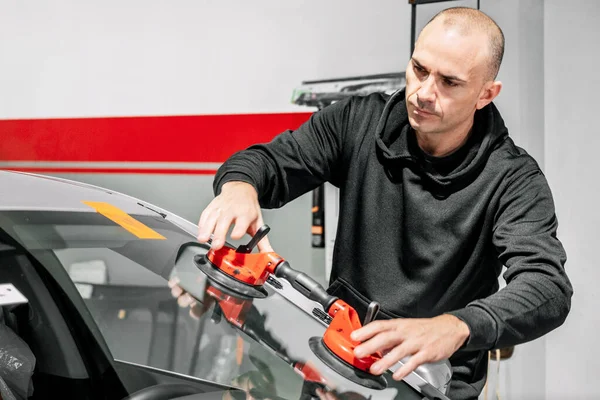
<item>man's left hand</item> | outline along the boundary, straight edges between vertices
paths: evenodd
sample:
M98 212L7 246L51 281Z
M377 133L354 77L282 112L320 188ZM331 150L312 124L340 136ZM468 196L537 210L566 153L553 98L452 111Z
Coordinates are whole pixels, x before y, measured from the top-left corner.
M422 364L436 362L448 358L465 343L470 333L468 326L462 321L453 315L445 314L432 318L380 320L372 322L353 332L351 338L362 343L355 348L355 356L361 358L379 351L384 354L383 358L371 366L370 372L379 375L386 371L389 367L406 357L411 356L407 362L392 375L395 380L401 380Z

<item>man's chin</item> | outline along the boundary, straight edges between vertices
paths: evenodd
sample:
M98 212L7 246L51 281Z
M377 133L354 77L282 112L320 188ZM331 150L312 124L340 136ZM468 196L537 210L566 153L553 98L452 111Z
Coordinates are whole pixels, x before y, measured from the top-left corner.
M416 118L409 117L409 123L414 130L419 132L423 134L432 133L438 132L437 126L436 124L429 121L425 121L414 119Z

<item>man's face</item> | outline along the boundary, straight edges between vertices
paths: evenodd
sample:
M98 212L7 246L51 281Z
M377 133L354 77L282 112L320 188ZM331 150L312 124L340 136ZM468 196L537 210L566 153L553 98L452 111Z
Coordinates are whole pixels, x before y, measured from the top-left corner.
M486 36L482 34L461 35L454 27L445 27L441 21L433 21L422 32L416 44L412 59L409 61L406 71L406 96L409 121L412 127L420 133L429 134L443 134L469 125L475 111L485 105L480 101L483 91L484 84L488 83L489 49Z

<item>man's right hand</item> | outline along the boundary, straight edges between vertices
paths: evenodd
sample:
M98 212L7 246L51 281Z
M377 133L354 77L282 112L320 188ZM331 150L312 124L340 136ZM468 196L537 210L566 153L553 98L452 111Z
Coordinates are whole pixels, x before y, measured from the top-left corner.
M202 213L199 222L199 229L198 240L205 243L210 239L212 234L211 248L215 250L222 248L225 243L227 234L231 226L235 225L230 235L233 240L241 239L247 233L252 236L264 224L257 193L253 186L247 183L238 181L231 181L224 184L219 195L215 197ZM260 252L269 252L273 250L266 236L257 244Z

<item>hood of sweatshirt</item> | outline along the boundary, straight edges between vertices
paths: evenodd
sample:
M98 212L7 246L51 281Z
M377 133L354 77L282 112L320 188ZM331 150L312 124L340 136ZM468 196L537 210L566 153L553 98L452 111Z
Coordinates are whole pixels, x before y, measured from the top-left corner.
M410 126L405 98L405 90L402 89L391 96L387 101L378 122L375 134L378 153L388 174L392 178L396 177L403 168L410 168L422 177L425 185L435 194L445 196L467 185L476 177L487 161L491 152L501 144L508 136L508 131L499 112L493 103L475 112L473 130L465 144L448 156L440 157L432 157L423 152L417 144L414 130Z

